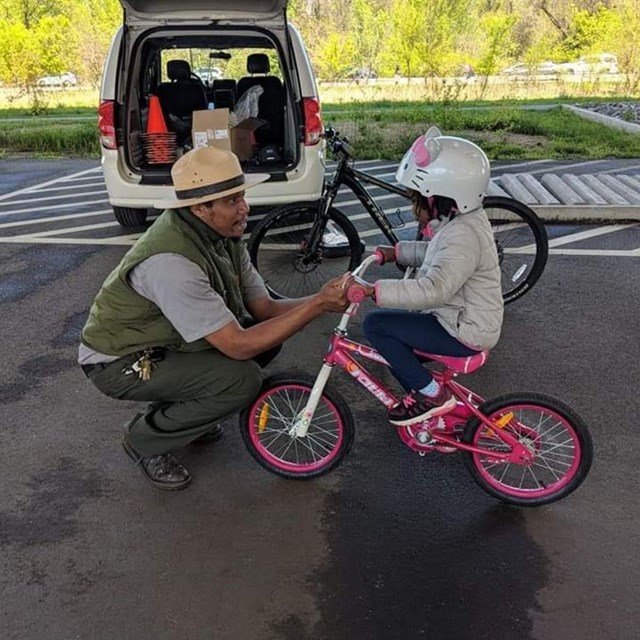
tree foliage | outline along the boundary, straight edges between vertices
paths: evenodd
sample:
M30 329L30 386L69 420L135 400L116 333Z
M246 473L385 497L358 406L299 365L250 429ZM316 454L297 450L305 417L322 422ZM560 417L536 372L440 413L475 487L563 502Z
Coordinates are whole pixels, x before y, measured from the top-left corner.
M640 67L640 0L289 0L288 15L301 31L319 79L333 80L346 77L356 69L372 69L382 76L404 75L426 77L458 74L462 67L473 67L478 75L487 76L516 61L534 62L549 59L561 63L591 53L609 52L617 55L623 72L628 74L630 86L638 86L637 74ZM84 83L97 83L110 40L123 19L119 0L0 0L0 80L7 84L30 85L40 76L72 71Z

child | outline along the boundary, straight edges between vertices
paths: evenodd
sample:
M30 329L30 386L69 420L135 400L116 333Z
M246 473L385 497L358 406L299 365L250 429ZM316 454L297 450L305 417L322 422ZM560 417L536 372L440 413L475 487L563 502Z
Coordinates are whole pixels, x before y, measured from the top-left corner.
M388 310L371 312L364 320L364 332L370 342L389 362L393 374L408 393L401 403L389 411L389 420L392 425L404 426L446 413L455 406L455 399L449 391L441 387L413 353L414 349L447 356L465 357L495 346L500 334L503 316L500 268L492 229L482 205L490 177L489 162L484 152L475 144L464 139L443 135L434 127L417 139L402 160L396 175L397 181L408 189L416 218L424 226L430 241L400 242L394 247L378 247L385 261L397 261L400 265L419 267L415 279L383 279L365 288L376 304Z

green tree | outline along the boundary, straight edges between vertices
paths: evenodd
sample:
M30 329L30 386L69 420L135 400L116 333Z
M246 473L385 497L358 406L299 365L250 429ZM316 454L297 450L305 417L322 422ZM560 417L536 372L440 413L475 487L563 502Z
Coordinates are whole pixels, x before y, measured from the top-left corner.
M423 37L424 27L422 17L422 11L425 0L393 0L390 15L391 29L386 53L391 59L396 61L403 75L408 78L419 71L420 61L418 50Z

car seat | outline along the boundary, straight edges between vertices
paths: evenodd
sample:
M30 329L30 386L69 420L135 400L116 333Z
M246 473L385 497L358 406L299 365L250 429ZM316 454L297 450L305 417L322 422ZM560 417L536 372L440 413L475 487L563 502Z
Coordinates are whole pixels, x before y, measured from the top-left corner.
M216 108L228 108L233 111L236 100L236 79L217 79L213 81L212 88L212 99Z
M265 120L269 123L256 131L256 139L260 145L273 144L282 147L284 140L284 123L285 91L281 80L274 76L269 76L270 66L269 59L266 54L258 53L249 55L247 59L247 73L252 74L266 74L258 76L254 75L244 77L239 80L237 86L237 95L239 99L251 87L258 85L263 88L263 92L259 99L258 117Z
M190 130L193 111L207 108L207 101L205 88L202 81L193 76L188 62L181 60L172 60L167 62L167 74L170 81L159 84L156 90L168 127L176 131L180 137L184 129ZM183 122L177 123L176 118Z

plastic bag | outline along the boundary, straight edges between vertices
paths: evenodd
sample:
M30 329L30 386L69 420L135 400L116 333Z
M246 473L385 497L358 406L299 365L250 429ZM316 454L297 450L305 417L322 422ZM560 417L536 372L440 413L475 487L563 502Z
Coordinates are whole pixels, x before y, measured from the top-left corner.
M259 109L259 98L264 91L263 87L259 85L254 85L245 91L240 97L237 102L234 111L239 122L251 117L257 117Z

